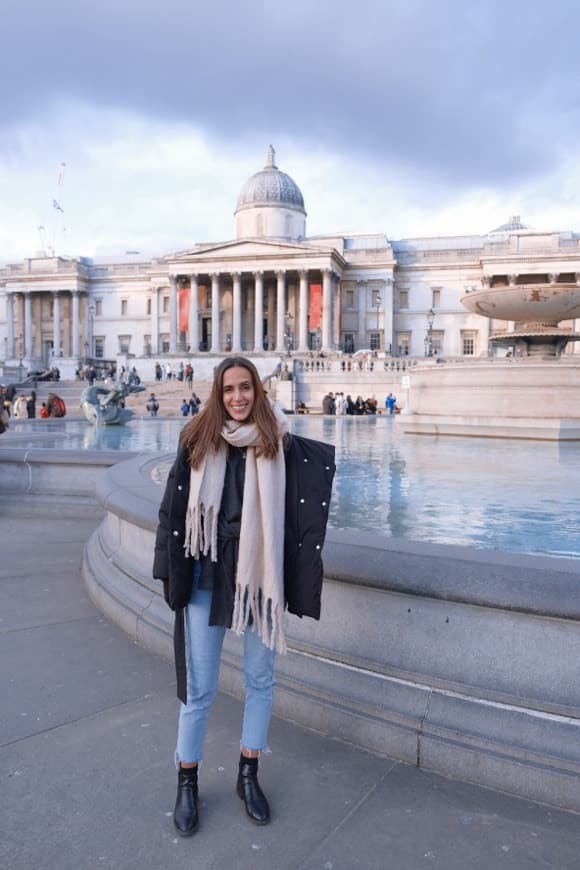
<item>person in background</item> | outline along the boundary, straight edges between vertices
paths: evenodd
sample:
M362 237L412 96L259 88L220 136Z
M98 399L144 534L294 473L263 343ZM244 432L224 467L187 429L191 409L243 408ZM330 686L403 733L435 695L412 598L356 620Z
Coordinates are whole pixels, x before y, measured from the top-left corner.
M31 390L29 397L27 399L27 415L29 419L34 419L36 416L36 394L35 390Z
M6 432L9 427L10 423L10 417L6 409L0 403L0 434L4 434L5 430Z
M183 417L187 417L189 413L190 407L189 402L184 398L182 402L180 410Z
M395 413L396 401L396 397L390 392L386 398L385 403L386 409L389 414L392 415Z
M27 411L27 398L23 395L19 395L14 398L13 403L13 415L15 419L27 419L28 416Z
M201 404L200 400L194 392L189 401L189 406L192 417L197 414L199 410Z
M158 402L154 392L151 392L148 400L146 404L146 408L149 412L151 417L156 417L159 409L159 402Z
M251 821L262 826L270 821L269 803L258 781L259 754L266 749L273 701L275 652L286 652L284 611L319 619L323 569L321 557L335 466L334 447L289 434L286 416L268 398L254 364L238 355L223 360L216 368L211 393L202 410L182 429L178 450L160 507L152 576L163 582L164 599L175 613L174 648L180 710L175 758L179 780L173 822L178 835L191 836L198 827L198 767L202 759L208 714L216 696L221 653L226 627L243 636L243 669L246 692L236 790Z

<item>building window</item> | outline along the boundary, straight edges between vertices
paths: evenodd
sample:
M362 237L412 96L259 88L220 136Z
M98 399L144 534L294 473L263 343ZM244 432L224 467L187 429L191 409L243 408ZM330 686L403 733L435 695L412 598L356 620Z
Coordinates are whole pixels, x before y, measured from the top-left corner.
M409 352L411 337L411 333L407 332L397 334L396 338L397 356L408 356Z
M96 359L104 359L105 337L94 337L94 354Z
M438 356L442 354L443 350L443 339L444 335L443 331L433 331L431 337L431 347L433 356Z
M436 308L440 307L441 303L441 288L432 288L432 303L431 307Z
M476 349L476 332L470 331L462 331L462 351L463 355L467 356L471 356L475 355Z
M380 350L380 332L370 332L370 350Z
M399 290L399 304L400 308L409 308L409 290Z
M150 356L152 351L151 344L151 336L149 335L145 335L144 338L144 355L146 356Z
M346 288L344 291L344 307L347 309L354 309L354 288Z
M122 299L121 302L121 314L122 316L126 316L127 312L127 308L128 304L126 299Z
M119 347L119 352L127 355L130 351L131 335L118 335Z
M162 310L163 314L168 314L169 312L169 296L164 296L162 302Z
M149 298L147 298L146 307L146 313L147 315L151 315L152 311L152 300L149 296Z
M354 353L355 350L354 333L350 332L344 333L343 342L343 349L345 353Z
M169 353L170 347L170 340L168 335L161 335L160 340L161 352L165 354Z
M102 316L103 310L103 303L102 299L96 299L94 305L95 303L95 316Z

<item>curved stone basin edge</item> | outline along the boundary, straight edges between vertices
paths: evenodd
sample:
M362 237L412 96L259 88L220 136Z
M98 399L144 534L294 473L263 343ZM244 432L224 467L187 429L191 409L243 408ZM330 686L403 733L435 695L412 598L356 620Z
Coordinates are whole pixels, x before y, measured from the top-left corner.
M288 655L278 657L275 714L379 754L439 773L580 813L580 681L577 674L580 649L580 566L572 560L517 555L385 538L357 531L330 529L324 551L325 573L322 620L287 618ZM85 547L82 571L89 593L98 607L137 642L171 660L172 617L151 574L155 526L162 489L151 481L151 469L172 455L141 454L107 468L114 459L100 452L30 451L13 451L0 450L1 487L30 500L47 494L87 497L87 482L92 478L103 518ZM241 639L227 632L219 684L223 691L242 696Z

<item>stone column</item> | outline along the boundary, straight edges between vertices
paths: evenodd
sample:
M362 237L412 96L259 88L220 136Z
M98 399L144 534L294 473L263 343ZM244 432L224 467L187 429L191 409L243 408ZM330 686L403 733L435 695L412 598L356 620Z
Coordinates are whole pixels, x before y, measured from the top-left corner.
M24 295L24 357L29 358L32 356L33 349L32 344L32 297L30 292L26 292Z
M158 355L159 351L159 288L154 286L151 290L151 297L152 301L151 310L151 351L152 355Z
M189 310L188 321L189 335L190 353L197 353L199 350L199 321L198 298L198 275L193 273L190 277L190 289Z
M337 348L341 348L341 312L342 308L340 292L341 292L339 276L335 273L331 273L331 294L333 302L332 333L332 339L333 347Z
M276 331L276 351L279 353L285 353L285 348L284 341L286 306L285 279L285 271L280 269L277 273Z
M300 270L299 275L300 280L299 291L298 324L298 352L308 352L308 308L309 304L308 291L308 270Z
M61 351L60 332L60 295L59 291L55 291L53 295L53 357L57 360L60 356Z
M177 276L170 276L170 353L177 354L178 332L178 301L177 280Z
M14 293L7 293L6 296L7 322L7 359L13 359L15 355L14 338Z
M323 276L322 305L322 351L329 351L332 349L331 338L331 331L332 301L331 297L332 291L332 284L331 279L332 273L330 269L323 269Z
M211 347L210 349L212 353L220 353L220 310L219 283L220 273L215 273L211 275L211 314L212 326Z
M254 272L255 286L254 295L255 299L254 304L254 352L263 352L263 342L264 338L263 331L263 271Z
M242 349L242 310L241 287L241 273L236 271L233 275L233 320L232 351L235 353L240 353Z
M367 301L368 281L358 281L356 287L358 307L358 323L357 344L356 351L368 347L366 316L367 318Z
M80 355L80 333L79 310L79 294L77 290L72 291L72 357L78 359Z

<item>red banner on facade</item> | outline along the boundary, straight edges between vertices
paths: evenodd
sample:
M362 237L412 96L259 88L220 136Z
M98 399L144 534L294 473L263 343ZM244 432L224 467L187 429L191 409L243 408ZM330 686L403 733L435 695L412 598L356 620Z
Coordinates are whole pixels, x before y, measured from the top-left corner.
M322 302L322 284L309 284L309 330L312 331L321 328Z
M178 328L180 333L187 333L189 328L189 306L190 288L180 288L178 291L178 310L179 314L178 319Z

